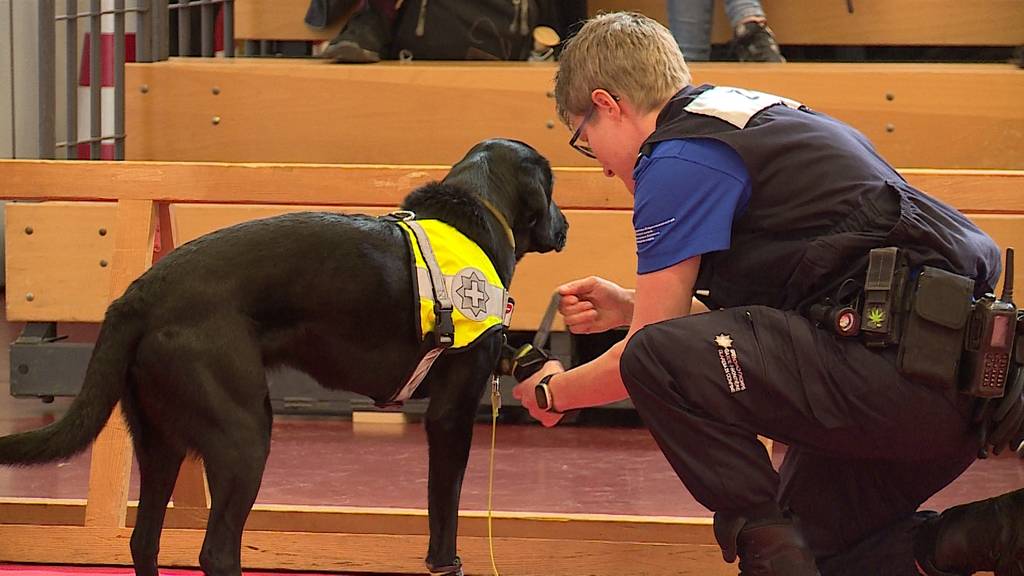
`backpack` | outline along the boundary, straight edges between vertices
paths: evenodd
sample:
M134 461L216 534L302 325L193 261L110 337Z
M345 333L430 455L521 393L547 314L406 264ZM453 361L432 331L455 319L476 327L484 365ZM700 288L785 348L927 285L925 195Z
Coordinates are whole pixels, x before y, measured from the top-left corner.
M396 59L447 60L526 60L533 46L532 31L542 19L540 0L405 0L397 15L391 45L391 56Z

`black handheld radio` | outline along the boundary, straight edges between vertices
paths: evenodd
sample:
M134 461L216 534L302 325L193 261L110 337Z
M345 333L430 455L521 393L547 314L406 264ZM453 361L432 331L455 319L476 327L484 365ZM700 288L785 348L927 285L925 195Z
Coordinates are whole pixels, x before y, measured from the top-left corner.
M1016 332L1017 309L1012 300L1014 268L1013 249L1009 247L1006 252L1005 278L1002 294L998 299L990 292L975 302L966 337L962 379L964 393L981 398L998 398L1003 396Z

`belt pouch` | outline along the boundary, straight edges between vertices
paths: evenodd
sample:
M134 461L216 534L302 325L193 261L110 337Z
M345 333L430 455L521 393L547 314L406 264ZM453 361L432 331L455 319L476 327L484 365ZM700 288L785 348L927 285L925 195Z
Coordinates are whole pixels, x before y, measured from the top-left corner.
M935 387L952 388L958 385L958 374L963 348L965 332L972 307L974 280L926 265L918 277L911 299L898 352L897 365L899 372L908 378Z

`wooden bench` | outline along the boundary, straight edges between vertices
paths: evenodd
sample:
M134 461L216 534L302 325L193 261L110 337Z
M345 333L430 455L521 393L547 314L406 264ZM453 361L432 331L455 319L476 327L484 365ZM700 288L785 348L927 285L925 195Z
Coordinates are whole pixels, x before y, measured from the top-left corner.
M159 63L127 65L126 123L128 159L139 160L188 161L418 164L451 165L479 140L500 136L520 139L538 148L554 165L587 167L596 165L566 145L570 135L556 117L551 93L555 68L550 64L510 63L384 63L370 66L332 65L313 60L209 59L188 58ZM738 86L785 95L838 118L861 130L890 162L900 167L1024 169L1024 73L1009 65L901 64L798 64L752 66L738 63L706 63L693 66L694 82Z
M763 0L762 4L780 43L810 45L968 45L1011 46L1024 44L1024 5L1015 0L988 1L980 5L958 0L853 0L854 12L849 14L845 1L826 2L774 0ZM324 30L309 28L303 20L309 0L235 0L235 37L241 40L297 40L320 41L332 39L341 27L339 22ZM666 0L590 0L588 5L592 15L600 11L632 10L641 12L667 25ZM725 42L732 37L721 3L717 0L715 10L713 42Z
M8 205L8 317L12 320L99 320L107 303L145 270L152 255L153 225L161 202L173 206L163 225L172 227L178 241L241 219L309 206L378 211L394 205L414 185L441 175L444 167L174 164L170 163L71 163L36 161L0 161L4 182L0 197L51 202ZM516 574L620 573L718 575L734 573L734 568L723 564L707 518L630 517L496 512L496 549L501 556L516 559ZM331 507L257 506L243 538L243 565L248 569L421 572L427 522L424 511ZM93 447L88 501L6 499L0 502L0 562L130 564L128 541L134 508L126 501L131 449L118 411ZM520 304L516 317L522 326L534 327L552 287L562 280L597 272L628 284L633 275L633 240L629 218L630 196L594 169L559 168L556 198L573 224L565 253L527 256L512 288ZM906 170L909 181L966 212L1002 244L1024 245L1024 172ZM190 463L181 473L161 545L163 565L195 566L209 503L200 463ZM466 511L460 524L460 554L476 571L488 566L486 524L483 513ZM82 290L89 283L101 285L100 290Z

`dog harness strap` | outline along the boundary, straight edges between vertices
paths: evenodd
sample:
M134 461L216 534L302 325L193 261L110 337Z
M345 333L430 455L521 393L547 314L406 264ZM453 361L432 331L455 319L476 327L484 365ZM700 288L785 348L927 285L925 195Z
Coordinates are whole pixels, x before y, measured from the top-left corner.
M427 352L420 361L407 382L397 394L386 404L400 404L411 398L415 391L422 382L436 360L445 349L438 347Z
M452 315L453 306L448 294L441 271L433 252L432 246L426 233L418 222L410 220L405 223L413 232L421 254L429 272L431 284L435 299L436 333L437 341L440 347L445 348L450 347L454 342L455 333Z

